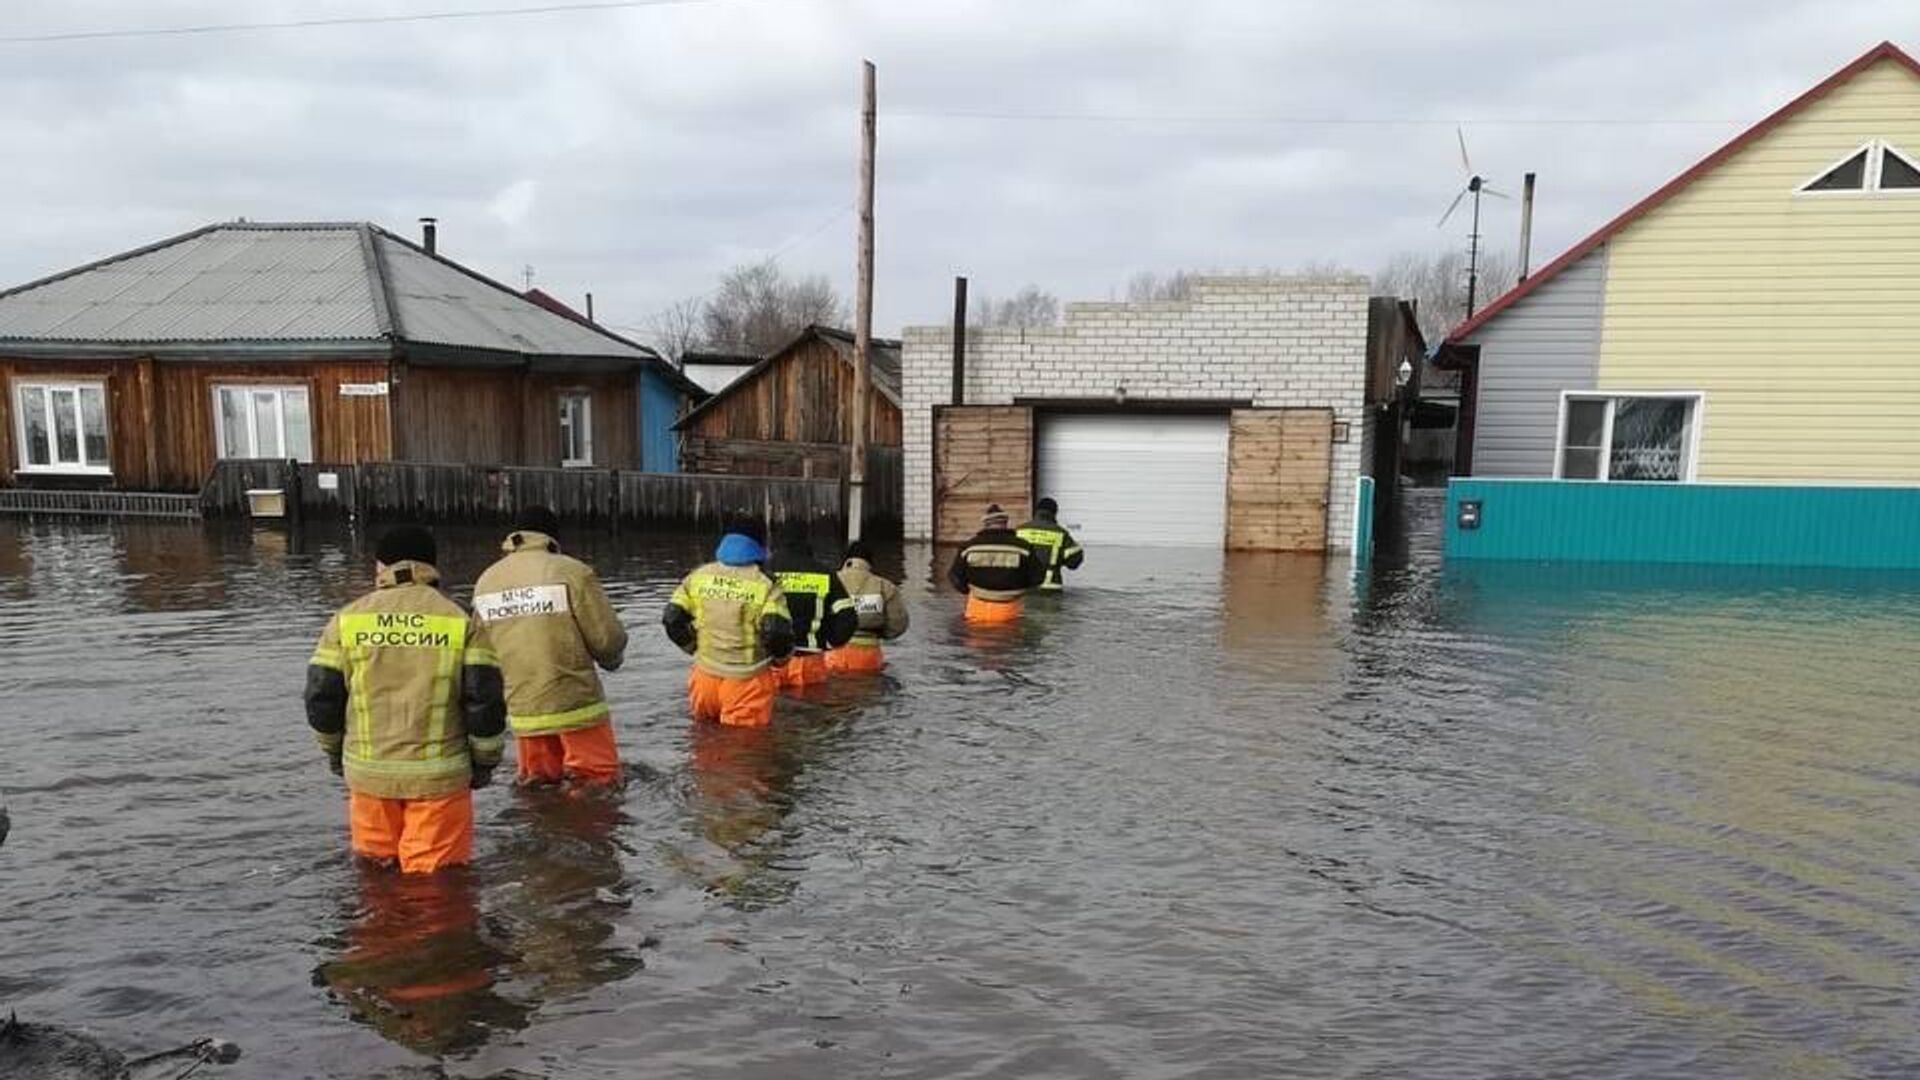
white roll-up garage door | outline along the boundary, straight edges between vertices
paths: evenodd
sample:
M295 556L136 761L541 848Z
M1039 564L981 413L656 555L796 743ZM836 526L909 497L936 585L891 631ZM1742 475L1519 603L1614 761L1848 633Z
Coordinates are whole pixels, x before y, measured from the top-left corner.
M1227 416L1101 415L1041 415L1039 419L1036 499L1051 496L1061 505L1060 521L1084 543L1222 547L1225 541L1229 432Z

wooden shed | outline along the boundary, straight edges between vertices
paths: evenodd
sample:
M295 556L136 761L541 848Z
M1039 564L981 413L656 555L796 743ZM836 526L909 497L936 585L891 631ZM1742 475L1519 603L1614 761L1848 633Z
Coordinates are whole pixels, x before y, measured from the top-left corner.
M649 350L530 301L513 290L380 227L362 223L237 223L216 224L0 293L0 484L172 491L197 491L220 458L277 458L337 464L396 461L513 465L641 467L646 422L639 402L646 374L671 367Z
M678 424L683 436L683 466L689 472L784 476L839 477L844 473L847 448L851 441L854 392L854 339L848 332L812 325L786 346L766 357L691 412ZM898 449L902 444L899 341L876 339L872 343L868 441L874 447Z

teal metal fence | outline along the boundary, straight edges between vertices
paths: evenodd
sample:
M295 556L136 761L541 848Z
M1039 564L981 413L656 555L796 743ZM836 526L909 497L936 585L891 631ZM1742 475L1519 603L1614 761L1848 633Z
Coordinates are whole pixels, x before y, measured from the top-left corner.
M1920 487L1644 483L1462 478L1449 482L1444 550L1448 559L1920 569Z

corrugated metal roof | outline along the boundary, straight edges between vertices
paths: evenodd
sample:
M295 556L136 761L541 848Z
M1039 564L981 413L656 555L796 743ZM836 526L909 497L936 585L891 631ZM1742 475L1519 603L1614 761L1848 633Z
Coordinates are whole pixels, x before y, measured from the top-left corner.
M508 288L374 226L355 223L232 223L214 225L0 293L0 343L88 346L196 344L246 346L341 344L359 346L389 340L535 356L653 360L654 353L543 308Z
M0 294L0 340L123 344L194 341L373 340L382 336L374 316L372 289L354 226L267 227L238 224L207 228Z

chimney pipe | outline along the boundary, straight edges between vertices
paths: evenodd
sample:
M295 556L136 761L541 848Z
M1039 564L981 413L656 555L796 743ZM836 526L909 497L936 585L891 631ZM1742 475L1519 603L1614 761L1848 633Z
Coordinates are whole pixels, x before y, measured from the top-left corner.
M585 293L585 309L587 321L591 324L598 324L595 318L593 294L590 292Z
M951 405L964 405L965 391L965 360L967 327L966 323L968 280L965 276L956 276L954 284L954 308L952 338L952 375Z
M423 217L418 220L422 228L422 246L428 254L436 254L437 246L437 217Z
M1524 175L1521 211L1521 228L1518 265L1518 280L1524 281L1530 272L1530 249L1533 212L1535 197L1536 173L1528 172Z

